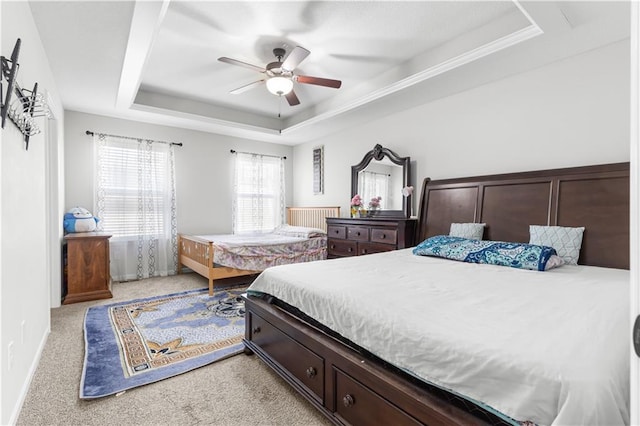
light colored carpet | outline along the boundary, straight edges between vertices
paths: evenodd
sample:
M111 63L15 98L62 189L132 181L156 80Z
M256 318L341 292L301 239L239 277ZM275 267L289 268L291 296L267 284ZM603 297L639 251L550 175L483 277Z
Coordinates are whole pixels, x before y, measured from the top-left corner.
M62 306L51 311L51 332L18 420L17 425L271 425L329 425L330 422L255 356L238 355L169 379L130 390L120 396L113 396L92 400L80 400L78 396L84 353L83 321L86 309L91 306L183 291L207 286L207 280L195 274L185 274L179 276L147 279L141 281L112 284L114 298Z

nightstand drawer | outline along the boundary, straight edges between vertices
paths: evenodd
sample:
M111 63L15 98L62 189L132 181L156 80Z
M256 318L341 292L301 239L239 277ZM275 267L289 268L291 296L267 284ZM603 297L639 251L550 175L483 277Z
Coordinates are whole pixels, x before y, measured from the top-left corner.
M357 244L353 241L345 240L341 240L329 238L327 242L328 252L328 256L352 256L356 255Z
M383 229L371 229L371 236L370 241L378 243L391 244L395 245L397 242L397 230Z
M360 241L369 241L369 228L362 226L348 226L347 229L347 239L351 240Z
M346 239L346 227L344 226L331 226L331 225L327 227L327 236L330 238L335 238Z

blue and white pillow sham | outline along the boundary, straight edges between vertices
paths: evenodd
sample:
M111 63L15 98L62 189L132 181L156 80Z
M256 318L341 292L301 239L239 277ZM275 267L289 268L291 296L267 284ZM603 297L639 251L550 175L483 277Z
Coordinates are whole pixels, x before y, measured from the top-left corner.
M459 237L443 236L434 236L424 241L414 248L413 255L433 256L472 263L488 264L540 271L544 271L551 267L560 266L553 260L549 262L552 257L556 258L556 250L551 247L520 243L481 240L467 239Z

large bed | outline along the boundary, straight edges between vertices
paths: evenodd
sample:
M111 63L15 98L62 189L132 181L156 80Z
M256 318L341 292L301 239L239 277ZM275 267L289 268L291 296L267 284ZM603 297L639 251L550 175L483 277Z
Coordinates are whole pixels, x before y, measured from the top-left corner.
M279 265L317 260L326 259L326 217L339 217L340 207L287 207L287 224L270 233L259 235L178 235L178 273L182 273L183 267L187 267L208 279L209 294L213 295L215 280L257 274L268 267Z
M245 343L248 353L255 353L336 424L629 424L629 317L628 313L629 257L629 163L433 181L424 180L420 204L418 241L449 233L451 223L486 223L484 240L529 243L529 225L541 225L585 228L577 265L565 265L545 272L414 255L412 249L358 257L269 268L254 281L246 297L247 320Z

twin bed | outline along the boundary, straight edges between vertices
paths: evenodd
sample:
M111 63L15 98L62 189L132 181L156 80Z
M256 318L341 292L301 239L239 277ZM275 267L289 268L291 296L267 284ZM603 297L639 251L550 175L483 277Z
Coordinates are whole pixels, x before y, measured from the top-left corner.
M339 217L340 207L303 207L297 208L289 207L287 211L287 224L270 233L258 235L178 235L178 273L182 272L182 267L187 267L209 280L209 294L213 295L215 280L256 274L268 267L294 263L326 259L326 217Z
M529 225L585 227L577 265L565 265L542 272L502 266L470 263L414 254L412 249L355 257L274 267L263 272L250 287L245 302L247 311L245 343L247 353L254 352L333 422L337 424L552 424L629 424L629 163L604 165L424 182L420 204L418 241L449 233L451 223L486 223L483 240L529 243Z

